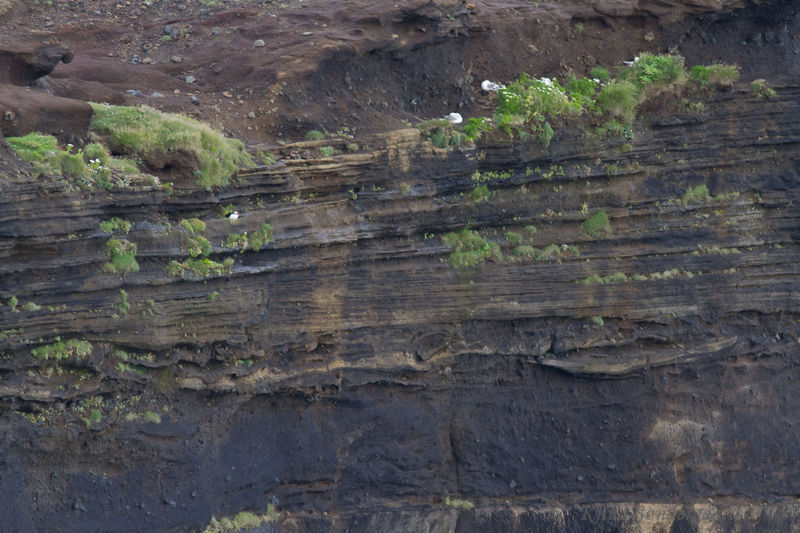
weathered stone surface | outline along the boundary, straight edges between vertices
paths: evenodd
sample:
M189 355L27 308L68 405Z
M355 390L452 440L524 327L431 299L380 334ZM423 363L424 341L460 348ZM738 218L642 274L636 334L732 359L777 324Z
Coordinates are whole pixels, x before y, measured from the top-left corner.
M63 142L73 142L86 138L92 115L92 107L83 101L53 96L46 93L12 85L0 85L0 124L3 134L8 137L25 135L35 131L56 136Z
M279 518L262 531L487 531L797 531L800 400L797 391L800 207L800 89L793 52L757 63L761 51L746 55L744 79L729 91L704 95L702 112L663 95L634 126L633 139L595 137L579 119L558 129L549 148L496 133L470 147L437 149L412 128L356 138L360 149L348 154L349 138L256 147L276 151L278 164L244 170L226 189L203 190L184 181L170 193L157 185L77 192L59 180L35 180L0 167L0 488L11 497L0 503L1 525L14 531L184 531L201 529L212 518L276 506ZM400 99L395 70L410 78L443 67L423 80L435 102L449 92L470 46L445 36L469 18L457 11L451 21L435 8L457 3L415 2L363 23L371 32L397 33L410 24L442 24L435 40L422 34L348 62L348 79L376 101ZM742 36L792 12L756 7L715 25L700 17L680 42L692 64L741 49ZM167 273L169 261L188 261L190 234L180 221L194 216L205 222L213 261L235 260L230 274L180 277ZM451 266L442 235L468 227L501 248L504 257L461 270ZM108 234L99 226L114 216L134 223L125 238L137 244L140 270L123 276L102 273ZM549 38L561 31L532 21L554 5L497 7L483 3L478 20L524 21ZM31 349L58 339L92 342L92 354L58 360L34 358ZM258 250L228 247L228 237L255 234L267 222L275 239ZM590 237L582 226L587 216L602 210L610 217L611 233ZM556 246L548 260L517 255L509 231L540 249ZM758 100L747 84L754 75L768 76L777 96ZM207 17L210 27L253 15L245 9ZM331 89L332 67L304 97L311 100ZM689 186L707 185L710 197L682 202ZM581 40L609 36L589 18ZM617 283L580 283L591 275L626 275ZM480 184L488 185L489 199L474 203L469 194ZM555 53L535 64L542 73L559 56ZM347 153L318 158L325 145ZM292 112L314 114L299 98ZM521 59L498 55L499 69ZM246 50L258 34L242 30ZM199 61L187 47L182 65ZM235 223L224 216L233 208L242 213ZM321 9L341 9L342 2L322 3ZM425 14L409 23L402 13ZM580 1L569 9L593 9Z
M73 58L74 54L71 48L61 43L50 43L44 44L40 43L22 43L11 45L0 45L0 84L9 84L23 86L30 86L38 79L51 73L60 62L69 63Z

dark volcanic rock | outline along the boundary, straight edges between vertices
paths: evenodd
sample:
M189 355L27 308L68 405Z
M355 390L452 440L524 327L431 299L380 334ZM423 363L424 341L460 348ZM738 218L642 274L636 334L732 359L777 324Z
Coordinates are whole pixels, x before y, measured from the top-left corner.
M247 511L277 513L261 532L394 532L795 531L800 529L800 399L797 370L800 341L800 65L790 50L757 66L758 52L794 39L780 27L760 51L745 56L743 79L726 91L657 96L632 128L631 138L598 136L580 117L559 125L549 147L494 131L472 145L436 149L416 128L272 146L277 163L243 170L224 188L203 189L186 180L171 188L138 182L82 191L59 179L30 179L0 146L0 487L0 529L12 531L200 531L211 519ZM611 66L654 32L653 51L680 43L686 56L736 58L745 34L765 34L766 26L797 19L797 2L735 9L737 2L597 2L524 3L412 1L387 9L375 2L319 0L296 10L261 3L204 14L190 35L206 33L147 50L161 62L180 52L182 63L130 65L121 29L65 30L83 45L111 32L102 55L75 61L51 82L54 90L139 91L193 74L198 79L197 102L213 101L229 124L247 132L249 102L305 127L330 103L332 117L367 115L377 124L410 103L409 95L424 88L426 113L470 97L466 71L502 72L525 65L555 73L560 59L591 50ZM468 229L501 252L468 268L454 268L446 234ZM104 272L109 239L134 242L139 270L122 275ZM230 271L176 274L176 261L234 262ZM189 25L161 2L135 9L169 9L148 35ZM87 352L47 357L37 347L81 340ZM748 86L754 72L769 79L775 97L759 99ZM601 210L609 218L610 231L590 236L584 222ZM207 113L170 89L159 103ZM116 216L131 222L130 232L112 232L100 223ZM238 41L262 55L235 60ZM201 234L208 242L208 257L193 258ZM583 34L563 30L580 13ZM489 191L484 201L470 199L479 184ZM575 58L575 65L594 66L597 58ZM709 194L686 195L704 184ZM325 146L340 155L320 157ZM271 46L251 47L262 36ZM677 13L687 24L668 22Z

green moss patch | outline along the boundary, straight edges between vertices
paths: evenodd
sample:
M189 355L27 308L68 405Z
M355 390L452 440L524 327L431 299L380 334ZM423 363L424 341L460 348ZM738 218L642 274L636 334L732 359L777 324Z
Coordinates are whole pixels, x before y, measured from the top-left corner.
M74 356L79 359L86 357L92 353L92 344L84 340L71 339L66 341L58 341L54 343L36 347L31 350L31 354L37 359L58 360L66 359Z
M452 250L448 260L455 268L462 268L474 266L481 263L490 258L494 259L498 261L502 260L502 252L497 244L488 242L480 235L475 231L467 229L463 229L456 232L451 232L443 235L441 239L443 244Z
M94 112L90 129L101 136L112 152L141 158L146 162L164 158L165 154L180 151L196 159L197 167L195 171L196 183L207 188L226 185L241 165L254 165L253 159L247 154L242 141L227 138L221 133L198 121L179 114L163 113L149 107L133 107L92 104Z
M139 266L135 259L135 255L137 251L137 245L124 239L118 239L114 238L107 241L105 245L105 253L110 258L109 262L104 264L102 268L103 272L117 274L122 274L139 271Z
M608 235L611 233L611 229L609 219L607 215L604 211L600 211L585 220L583 225L584 229L589 236L596 237L600 236L603 234Z

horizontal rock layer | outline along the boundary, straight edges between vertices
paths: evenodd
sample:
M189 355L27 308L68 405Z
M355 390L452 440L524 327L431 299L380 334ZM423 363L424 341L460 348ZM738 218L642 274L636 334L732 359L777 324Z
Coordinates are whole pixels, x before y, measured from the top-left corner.
M202 32L236 19L248 21L230 39L248 44L271 28L286 40L261 47L303 56L309 45L294 34L329 8L351 23L326 29L368 28L364 35L330 35L344 42L300 64L250 56L234 64L230 85L267 82L285 123L312 114L329 98L349 113L355 100L377 121L411 111L418 87L425 87L424 116L462 100L475 111L465 73L517 71L531 60L536 73L554 72L563 58L602 51L604 57L623 57L631 46L679 46L690 64L722 59L743 64L744 80L730 91L705 94L701 105L664 95L648 106L631 139L597 137L585 117L559 127L549 148L494 133L471 147L436 149L413 128L355 139L343 138L255 148L278 150L278 164L243 170L231 186L208 191L180 181L172 188L144 179L106 192L30 175L0 144L0 483L0 529L15 531L181 531L202 529L212 517L277 508L276 520L261 530L300 531L793 531L798 527L798 277L798 188L800 124L796 10L782 1L738 12L738 2L600 2L550 4L412 2L388 12L380 6L321 2L299 17L291 8L277 22L257 17L258 8L219 12L202 25ZM126 102L132 66L78 45L78 59L47 83L59 94L96 94ZM183 60L137 70L142 87L172 94L171 79L196 66L199 86L214 71L208 57L186 53ZM172 275L170 262L188 262L200 239L181 222L194 217L204 221L210 261L233 261L230 272ZM467 228L490 255L472 267L455 268L447 234ZM134 242L139 270L120 275L104 272L110 239ZM778 94L759 100L747 82L765 75ZM116 216L134 223L129 234L105 232L100 224ZM587 219L603 211L609 218L609 230L587 231ZM266 223L273 239L261 247L254 239ZM210 39L197 48L236 55ZM116 37L102 41L113 54L123 46ZM266 70L248 79L248 60ZM572 65L595 65L596 57L581 56ZM674 24L674 14L706 13ZM228 127L247 129L230 111ZM320 158L326 145L346 153ZM243 214L234 222L224 216L235 208ZM606 39L615 27L626 38Z
M14 501L16 522L46 530L52 517L67 512L80 524L105 523L120 511L98 503L136 494L124 512L126 522L170 528L207 522L210 509L223 515L277 501L286 529L396 530L400 524L429 524L430 530L530 530L530 523L575 524L589 532L594 519L621 524L722 522L746 512L767 523L796 524L796 507L779 503L795 494L797 447L793 360L800 338L798 322L798 86L784 83L773 100L758 100L745 86L713 97L703 113L666 112L638 125L633 141L598 139L574 126L560 129L549 148L492 137L469 149L435 149L414 129L373 137L367 151L321 159L284 159L278 165L244 170L234 184L222 190L145 187L90 193L70 192L66 184L8 175L0 195L3 301L16 296L19 308L1 307L0 395L11 409L44 414L43 428L7 411L4 470L9 492L46 474L30 466L81 449L75 470L58 470L33 502ZM180 278L167 273L169 260L187 261L190 232L178 223L191 216L204 220L213 260L234 259L230 274ZM442 235L468 227L500 246L504 257L461 269L453 268ZM99 223L115 216L135 223L125 239L137 244L138 273L104 274L106 234ZM32 357L32 349L57 338L92 342L92 354L56 362ZM228 235L255 232L265 222L272 226L275 240L258 251L225 248ZM508 231L540 250L557 244L550 261L520 258ZM90 430L65 435L62 425L90 416L90 398L103 398ZM583 222L601 209L609 216L611 233L590 237ZM745 498L720 508L678 505L708 498ZM446 506L446 493L478 504L473 512ZM706 184L710 197L684 202L688 187ZM615 283L581 283L593 274L604 278L620 273L629 280ZM285 147L286 154L316 151L312 142ZM468 194L484 183L489 199L475 203ZM630 507L600 503L611 494L631 500ZM239 221L225 219L221 205L241 210ZM141 418L144 408L161 414L160 425ZM335 513L330 518L295 515L302 510ZM529 505L556 498L558 511ZM119 365L118 348L139 371ZM754 507L747 501L774 501L778 507ZM122 288L131 309L120 311ZM397 504L397 513L372 513ZM42 307L24 311L25 301Z

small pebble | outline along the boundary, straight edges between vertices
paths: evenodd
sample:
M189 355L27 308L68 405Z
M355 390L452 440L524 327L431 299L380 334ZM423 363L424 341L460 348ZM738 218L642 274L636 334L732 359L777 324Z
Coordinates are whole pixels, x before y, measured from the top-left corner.
M175 63L180 63L182 62L182 58L179 56L175 55L170 57L171 61Z
M265 45L265 41L261 39L260 39L253 41L253 46L256 47L264 47Z
M196 80L195 76L189 75L185 77L185 81L190 84L195 82Z

